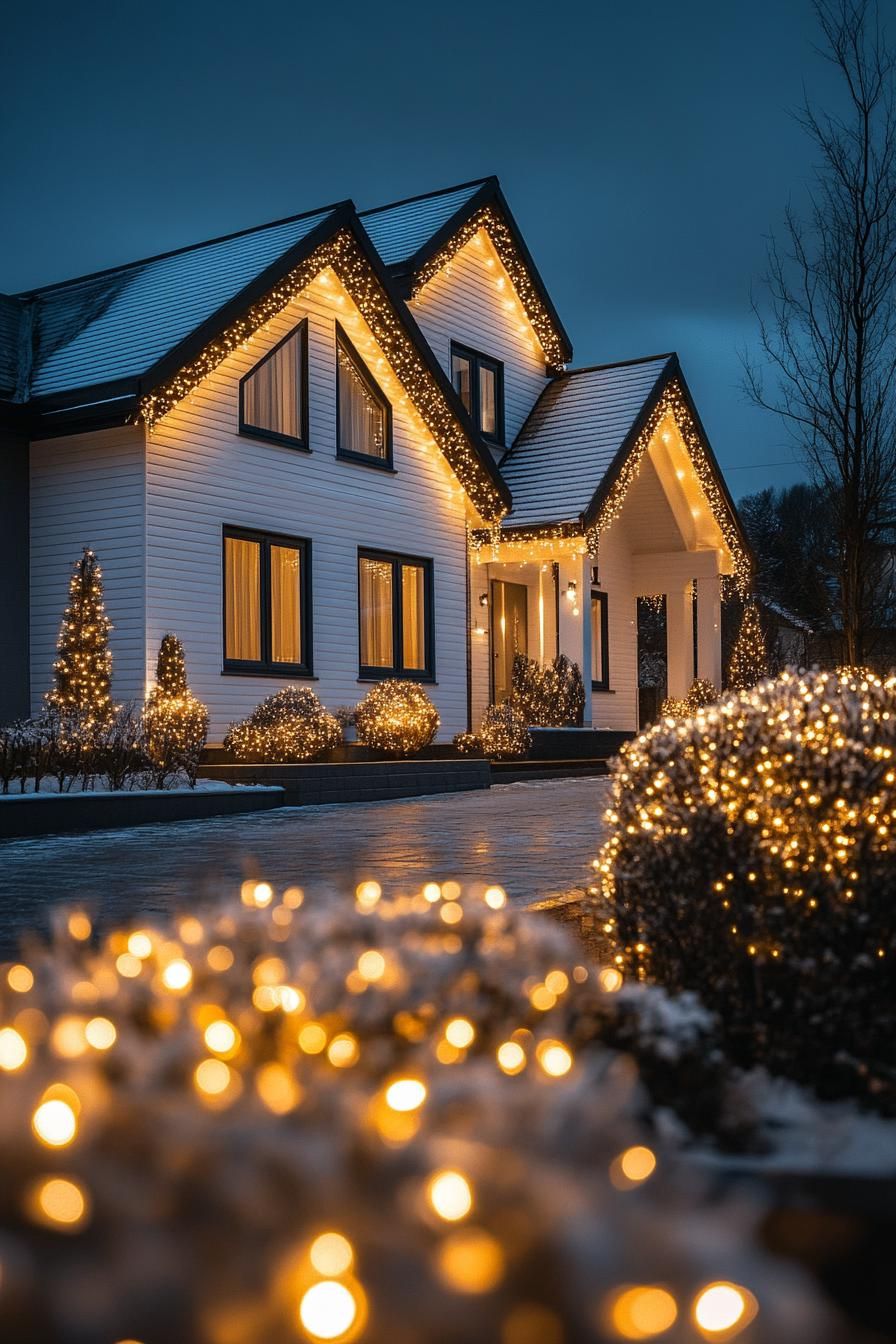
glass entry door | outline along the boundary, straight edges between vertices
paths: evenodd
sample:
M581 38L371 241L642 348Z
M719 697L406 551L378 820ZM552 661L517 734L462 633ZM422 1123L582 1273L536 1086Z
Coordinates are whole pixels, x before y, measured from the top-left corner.
M528 654L528 593L525 585L492 579L490 597L492 664L492 703L502 703L511 694L513 660L516 653Z

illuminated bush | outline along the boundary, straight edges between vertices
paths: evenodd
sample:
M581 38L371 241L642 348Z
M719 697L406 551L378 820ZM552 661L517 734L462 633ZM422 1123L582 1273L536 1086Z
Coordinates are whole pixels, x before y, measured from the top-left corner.
M583 722L585 695L581 669L563 654L545 665L518 652L514 658L512 672L512 697L529 725L546 727L581 726Z
M719 691L713 683L704 679L696 679L691 686L687 694L686 699L690 712L694 712L699 709L715 703L719 697Z
M387 903L374 882L361 883L356 898L304 902L298 887L280 893L252 881L241 899L206 913L113 933L94 949L84 913L61 924L55 945L0 979L4 1029L0 1037L2 1149L0 1337L21 1344L101 1344L124 1339L226 1344L332 1339L484 1344L645 1338L634 1325L675 1326L676 1341L720 1338L690 1323L712 1306L712 1284L728 1283L729 1340L755 1319L762 1344L833 1344L839 1337L798 1276L757 1249L754 1214L708 1191L697 1170L676 1173L677 1157L643 1124L648 1102L631 1061L611 1051L598 1038L623 996L601 990L598 968L582 965L580 948L547 919L510 911L499 888L460 900L455 883Z
M687 700L669 697L662 701L660 708L660 715L664 718L678 718L687 717L691 711Z
M188 686L184 652L180 639L167 633L162 639L157 660L156 683L148 695L144 712L145 747L156 786L161 788L169 778L183 771L191 785L195 784L198 763L207 738L209 717L207 707L193 695Z
M315 759L341 743L342 733L336 719L325 710L318 698L310 689L288 687L277 692L262 702L245 721L231 725L223 744L238 760L262 762L295 762Z
M855 1093L884 1108L896 1110L896 937L892 906L896 889L896 681L788 673L671 724L662 721L624 748L613 768L612 833L598 860L598 886L620 963L629 975L650 977L672 991L691 988L722 1018L728 1049L740 1063L759 1062L811 1082L827 1094Z
M360 703L355 712L355 723L359 741L364 745L392 756L408 756L421 750L433 741L440 724L438 712L424 689L415 682L393 679L387 679L374 686Z
M491 705L486 709L478 735L485 755L496 759L525 757L531 748L532 740L528 725L528 717L512 699L497 705Z
M455 735L452 740L454 745L460 754L465 755L478 755L482 754L482 743L481 739L478 735L466 732L462 732Z

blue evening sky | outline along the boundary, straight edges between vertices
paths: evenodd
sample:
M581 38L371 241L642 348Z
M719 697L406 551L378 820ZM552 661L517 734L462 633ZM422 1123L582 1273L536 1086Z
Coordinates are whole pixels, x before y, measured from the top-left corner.
M814 23L808 0L699 0L538 4L489 0L456 6L390 1L309 5L302 0L130 3L88 0L80 7L53 1L7 10L0 141L5 191L0 223L0 288L11 292L95 270L350 197L363 208L494 172L502 185L574 343L577 365L676 350L735 496L804 475L781 422L744 401L738 351L756 341L749 290L764 268L765 235L779 225L786 201L802 204L813 161L809 143L790 115L807 87L829 98L832 75L813 50Z

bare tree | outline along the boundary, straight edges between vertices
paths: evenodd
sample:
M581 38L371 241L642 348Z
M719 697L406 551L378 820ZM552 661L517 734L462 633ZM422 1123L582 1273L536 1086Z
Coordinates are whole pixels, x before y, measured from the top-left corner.
M809 100L797 117L820 154L805 222L788 207L783 243L771 239L765 284L770 302L765 312L755 303L762 349L775 377L775 391L767 393L760 368L746 362L746 391L757 403L783 415L817 478L832 500L839 551L839 613L846 659L854 665L866 659L883 587L890 587L896 515L896 100L893 52L870 0L819 0L813 5L825 41L821 54L837 69L844 85L845 109L842 115L815 108Z

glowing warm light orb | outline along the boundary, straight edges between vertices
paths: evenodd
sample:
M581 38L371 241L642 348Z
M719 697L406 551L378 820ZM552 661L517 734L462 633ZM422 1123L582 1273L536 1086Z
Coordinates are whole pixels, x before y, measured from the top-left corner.
M549 972L544 981L546 988L554 995L558 997L567 991L569 984L569 977L561 970L557 969Z
M317 1272L326 1277L337 1277L347 1272L353 1263L354 1253L350 1243L341 1233L331 1231L319 1235L312 1244L309 1251L309 1256L312 1265Z
M107 1018L99 1016L89 1020L84 1029L85 1038L91 1047L98 1050L107 1050L112 1046L117 1038L117 1030L113 1023Z
M519 1073L524 1069L526 1062L525 1052L516 1041L506 1041L499 1046L497 1052L497 1060L500 1067L506 1074L513 1075Z
M637 1145L625 1150L615 1158L610 1168L611 1181L618 1188L627 1188L641 1183L649 1178L656 1168L656 1158L652 1150L645 1146Z
M148 959L152 952L152 941L149 935L143 931L136 931L129 936L127 944L128 951L134 956L142 960Z
M162 974L162 980L167 989L174 991L181 991L188 988L192 980L192 969L189 963L183 959L177 958L170 962L165 968Z
M27 993L34 985L34 976L30 969L23 964L17 964L10 967L7 973L7 983L12 990L18 993Z
M74 1110L68 1102L58 1098L51 1098L41 1103L36 1109L32 1118L32 1126L37 1137L49 1147L63 1147L72 1141L77 1131L77 1118Z
M91 922L88 916L82 912L75 911L70 914L67 921L67 927L70 936L77 941L85 941L90 938L92 930Z
M744 1290L730 1282L720 1281L706 1286L695 1299L693 1310L694 1322L710 1339L715 1335L727 1334L740 1324L746 1325L747 1321L743 1319L747 1314L752 1299Z
M556 1002L556 995L548 988L546 984L538 984L532 990L529 996L532 1007L541 1012L547 1012L555 1006Z
M62 1058L71 1059L77 1058L87 1050L87 1043L84 1020L80 1017L72 1015L64 1015L54 1025L51 1033L50 1042L54 1052Z
M548 1040L540 1043L536 1052L538 1061L545 1073L552 1077L562 1077L570 1071L573 1061L571 1053L563 1043L558 1041Z
M210 1096L219 1096L226 1091L231 1082L232 1072L228 1065L222 1060L209 1058L201 1061L194 1071L194 1078L197 1088L202 1092Z
M430 903L435 903L439 901L441 897L441 890L440 885L434 882L429 882L424 885L423 890L423 897Z
M229 1056L235 1053L239 1047L240 1041L240 1035L234 1025L225 1019L219 1019L210 1023L206 1028L204 1034L204 1040L207 1048L217 1055Z
M32 1190L30 1201L35 1215L42 1221L52 1224L59 1224L72 1229L83 1222L88 1208L88 1201L84 1189L73 1180L61 1177L52 1177L38 1182Z
M471 1045L475 1037L475 1029L471 1021L466 1018L458 1017L449 1021L445 1028L445 1038L453 1046L459 1049L464 1049Z
M19 1032L11 1027L0 1028L0 1069L11 1073L22 1067L28 1058L28 1050L26 1042Z
M348 1068L356 1063L360 1054L358 1042L354 1035L350 1033L340 1033L331 1040L327 1050L328 1059L333 1066L339 1068Z
M356 889L356 900L359 907L362 911L371 911L381 898L382 892L380 884L372 879L359 884Z
M143 964L141 960L130 952L125 952L118 956L116 960L116 968L119 974L125 978L137 978L141 973L143 968Z
M630 1340L647 1340L666 1331L676 1322L679 1313L674 1297L665 1289L654 1285L632 1286L618 1294L612 1303L611 1312L612 1325L622 1338Z
M507 898L504 889L499 886L495 885L487 888L484 894L485 903L492 909L497 910L503 907L506 903Z
M386 1088L385 1097L388 1106L393 1110L399 1112L409 1112L418 1109L424 1103L427 1093L426 1087L421 1080L407 1078L395 1081Z
M289 1071L281 1064L275 1061L269 1061L259 1067L255 1077L256 1090L263 1104L275 1115L284 1115L291 1111L301 1102L303 1094L301 1087Z
M217 972L224 972L232 966L234 959L234 955L231 949L225 945L219 944L209 949L206 959L210 968Z
M621 986L623 981L623 977L620 971L612 967L606 967L601 970L598 977L598 981L600 986L605 992L612 993L617 991Z
M313 1339L336 1340L350 1329L356 1319L358 1307L353 1294L344 1284L331 1280L324 1280L315 1284L304 1293L299 1308L299 1315L302 1326Z
M463 911L461 906L457 902L445 903L441 908L440 913L441 918L446 924L453 925L461 921L463 917Z
M358 960L357 967L359 973L365 981L374 982L382 979L386 969L386 961L382 954L378 951L372 949L362 953Z
M260 908L264 908L270 904L273 898L273 889L269 883L265 882L255 883L253 890L253 898L254 904Z
M303 1052L313 1055L322 1053L327 1044L327 1034L323 1027L317 1022L309 1021L303 1025L298 1034L298 1043Z
M497 1240L484 1230L471 1228L454 1232L443 1241L437 1252L437 1267L441 1278L455 1291L472 1294L486 1293L495 1288L503 1276L505 1263L504 1254Z
M459 1171L446 1170L437 1173L432 1177L427 1187L427 1197L434 1211L445 1221L459 1221L469 1213L473 1204L473 1196L469 1182Z

